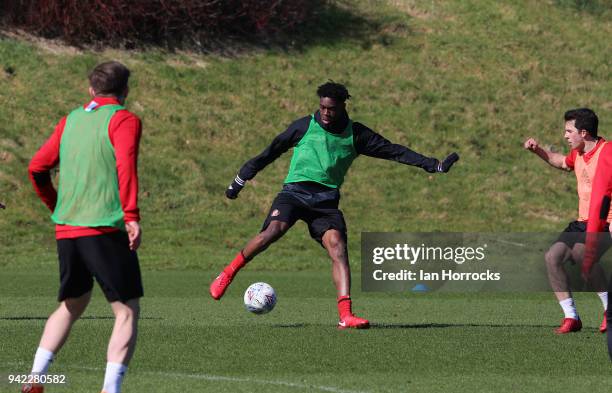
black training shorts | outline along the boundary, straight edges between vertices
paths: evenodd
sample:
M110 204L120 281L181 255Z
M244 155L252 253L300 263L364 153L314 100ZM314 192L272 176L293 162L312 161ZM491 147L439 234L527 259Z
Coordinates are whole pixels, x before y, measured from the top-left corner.
M581 244L585 244L586 238L586 234L587 222L583 221L571 221L568 225L560 235L556 241L557 242L565 243L570 249L573 248L576 243ZM601 249L600 252L606 250L610 247L611 243L608 236L606 236L606 241L600 245ZM603 231L608 232L609 228L609 224L607 222Z
M128 300L144 296L138 258L136 252L129 249L129 242L127 233L120 231L105 234L68 239L58 239L57 244L60 269L60 286L58 300L62 301L68 298L76 298L93 289L93 277L98 282L108 302L120 301L124 303Z
M323 186L315 183L305 182L285 184L273 202L267 217L262 227L262 232L268 227L271 221L279 221L287 223L291 226L298 220L303 220L308 226L311 237L322 244L322 238L325 232L331 229L339 230L346 242L346 224L342 212L338 209L340 194L338 190Z

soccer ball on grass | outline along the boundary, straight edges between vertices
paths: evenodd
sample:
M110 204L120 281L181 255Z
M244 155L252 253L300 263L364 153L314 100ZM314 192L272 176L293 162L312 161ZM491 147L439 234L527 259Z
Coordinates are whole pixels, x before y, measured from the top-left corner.
M244 295L244 303L247 310L256 314L264 314L270 312L274 307L276 303L276 295L274 289L269 284L262 282L257 282L248 287Z

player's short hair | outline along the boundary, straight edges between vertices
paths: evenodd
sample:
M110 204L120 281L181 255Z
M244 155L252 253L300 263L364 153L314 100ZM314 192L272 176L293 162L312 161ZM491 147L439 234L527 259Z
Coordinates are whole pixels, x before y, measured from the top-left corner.
M335 82L331 80L326 83L318 87L317 93L320 98L326 97L331 98L338 102L344 102L351 97L347 89L344 85L339 83L335 83Z
M585 130L593 137L597 137L598 133L598 118L594 111L588 108L579 108L566 111L564 116L565 122L575 120L575 125L576 129L581 130Z
M88 77L90 85L97 95L110 95L119 96L124 92L128 85L128 81L130 74L130 70L124 65L116 61L110 61L98 65L89 73Z

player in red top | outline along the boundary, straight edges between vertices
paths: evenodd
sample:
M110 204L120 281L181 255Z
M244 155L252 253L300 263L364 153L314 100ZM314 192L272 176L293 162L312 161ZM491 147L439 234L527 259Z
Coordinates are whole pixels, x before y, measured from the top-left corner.
M612 196L612 144L607 144L602 150L597 170L593 181L588 220L586 240L586 246L582 270L583 279L588 282L598 281L602 271L601 266L597 263L601 253L601 242L605 244L609 242L612 235L607 232L611 229L607 225L606 218L610 210L610 203ZM612 312L606 312L608 329L607 340L609 355L612 361ZM609 280L608 292L612 291L612 280ZM608 298L608 310L611 302Z
M106 371L103 388L104 393L120 393L122 380L135 348L140 296L144 295L136 251L141 241L140 218L137 203L138 184L137 169L138 146L141 135L141 121L122 106L128 94L129 69L117 62L107 62L96 66L89 76L91 100L82 107L77 108L59 122L51 136L35 154L29 165L29 175L37 194L53 213L52 219L56 222L56 235L60 268L59 308L48 317L34 361L31 376L46 374L55 354L61 349L69 334L72 326L85 310L89 302L95 277L111 306L116 319L108 347ZM60 170L57 192L51 180L50 170L59 165ZM25 384L21 392L43 392L43 386L39 384Z
M582 262L585 248L585 235L589 218L589 204L591 196L591 186L596 170L599 171L599 163L602 152L610 148L608 143L597 134L598 118L592 110L585 108L581 108L567 111L564 116L565 122L564 136L571 149L569 156L552 152L541 147L535 139L530 138L524 143L524 147L533 152L553 167L568 171L574 171L576 175L579 201L579 209L578 220L571 222L545 255L546 264L550 283L561 306L565 315L560 327L555 330L558 335L578 331L583 327L569 288L569 280L563 264L570 260ZM604 318L600 328L601 333L606 332L606 322L605 313L608 303L605 278L602 269L593 284L599 289L598 294L604 306ZM612 220L612 215L606 215L607 226Z

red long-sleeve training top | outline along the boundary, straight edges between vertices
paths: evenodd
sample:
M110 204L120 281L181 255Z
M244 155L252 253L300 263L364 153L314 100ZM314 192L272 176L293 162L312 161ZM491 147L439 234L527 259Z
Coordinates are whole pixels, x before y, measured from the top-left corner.
M609 209L609 200L605 204L605 197L610 198L612 195L612 143L608 143L602 148L594 178L593 178L586 237L585 248L585 254L583 260L582 269L583 273L587 274L597 259L597 252L598 238L597 233L603 231L608 213Z
M139 209L137 203L138 187L137 164L139 145L142 129L141 121L137 116L126 110L120 110L115 113L109 122L108 131L109 137L115 151L119 188L119 194L125 222L140 220ZM30 179L37 194L50 210L54 210L57 200L57 193L51 181L50 170L59 164L60 143L66 122L66 116L56 126L54 132L36 153L30 162L28 170ZM56 224L56 239L62 239L96 235L117 231L117 228L109 227L85 227ZM120 104L115 98L107 97L95 97L92 101L96 102L99 106ZM89 106L90 102L83 107Z

